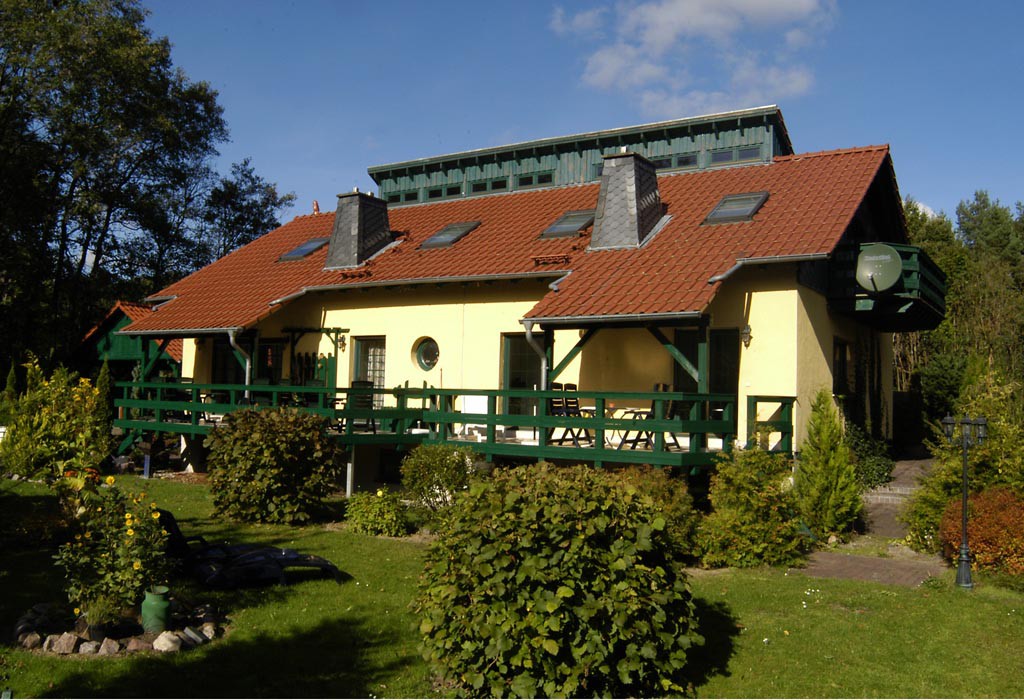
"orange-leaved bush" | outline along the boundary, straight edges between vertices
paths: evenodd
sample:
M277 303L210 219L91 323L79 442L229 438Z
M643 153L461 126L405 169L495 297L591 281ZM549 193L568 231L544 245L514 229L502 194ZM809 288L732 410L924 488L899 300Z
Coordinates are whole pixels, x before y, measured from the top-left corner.
M978 569L1014 575L1024 575L1024 500L1010 489L1003 487L995 487L970 497L968 503L968 544ZM950 559L955 559L959 552L962 529L962 498L954 498L947 505L940 524L940 536L945 556Z

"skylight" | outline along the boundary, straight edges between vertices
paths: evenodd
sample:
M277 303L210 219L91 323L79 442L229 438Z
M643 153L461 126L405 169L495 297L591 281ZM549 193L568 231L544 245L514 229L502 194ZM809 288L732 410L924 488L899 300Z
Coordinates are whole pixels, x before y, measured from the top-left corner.
M419 246L422 249L428 249L449 247L480 225L478 221L449 224L433 235Z
M703 222L703 224L712 224L729 223L750 221L767 199L769 195L767 191L729 195L724 196Z
M595 215L595 210L581 210L566 212L557 220L540 234L540 239L560 238L578 235L582 231L593 223Z
M278 261L290 261L303 259L312 253L321 248L329 242L329 238L315 238L308 240L292 250L280 256Z

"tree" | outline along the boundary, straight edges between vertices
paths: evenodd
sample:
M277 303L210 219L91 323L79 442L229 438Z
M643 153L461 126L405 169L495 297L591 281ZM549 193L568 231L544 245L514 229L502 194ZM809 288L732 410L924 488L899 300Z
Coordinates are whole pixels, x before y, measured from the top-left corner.
M806 437L801 447L799 464L794 483L798 505L805 523L816 536L840 535L850 530L862 511L861 493L855 468L842 435L842 428L830 393L824 388L818 391L812 404Z
M205 202L203 216L208 235L208 260L211 262L252 241L267 232L281 225L277 217L280 211L291 206L295 199L294 193L278 195L276 185L267 182L254 171L250 159L232 165L230 178L224 177L210 190Z

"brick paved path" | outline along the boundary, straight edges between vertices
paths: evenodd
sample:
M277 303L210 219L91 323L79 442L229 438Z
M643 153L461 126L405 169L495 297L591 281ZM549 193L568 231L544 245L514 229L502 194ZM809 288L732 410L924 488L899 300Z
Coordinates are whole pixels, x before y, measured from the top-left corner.
M891 556L883 557L846 554L841 551L825 551L812 553L806 568L799 570L808 576L819 578L852 579L870 581L887 584L916 587L929 577L940 575L949 568L941 558L913 552L905 547L890 547ZM894 467L892 483L864 495L868 534L894 539L902 539L906 534L906 526L897 520L909 497L916 488L920 477L930 469L931 460L910 460L898 462Z

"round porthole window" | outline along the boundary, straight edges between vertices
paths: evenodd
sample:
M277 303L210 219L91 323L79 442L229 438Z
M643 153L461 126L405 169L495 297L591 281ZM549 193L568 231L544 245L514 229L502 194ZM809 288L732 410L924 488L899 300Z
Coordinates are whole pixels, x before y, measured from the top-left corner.
M431 338L425 338L416 345L415 352L415 357L418 364L422 369L430 371L437 363L439 356L439 348L437 342Z

